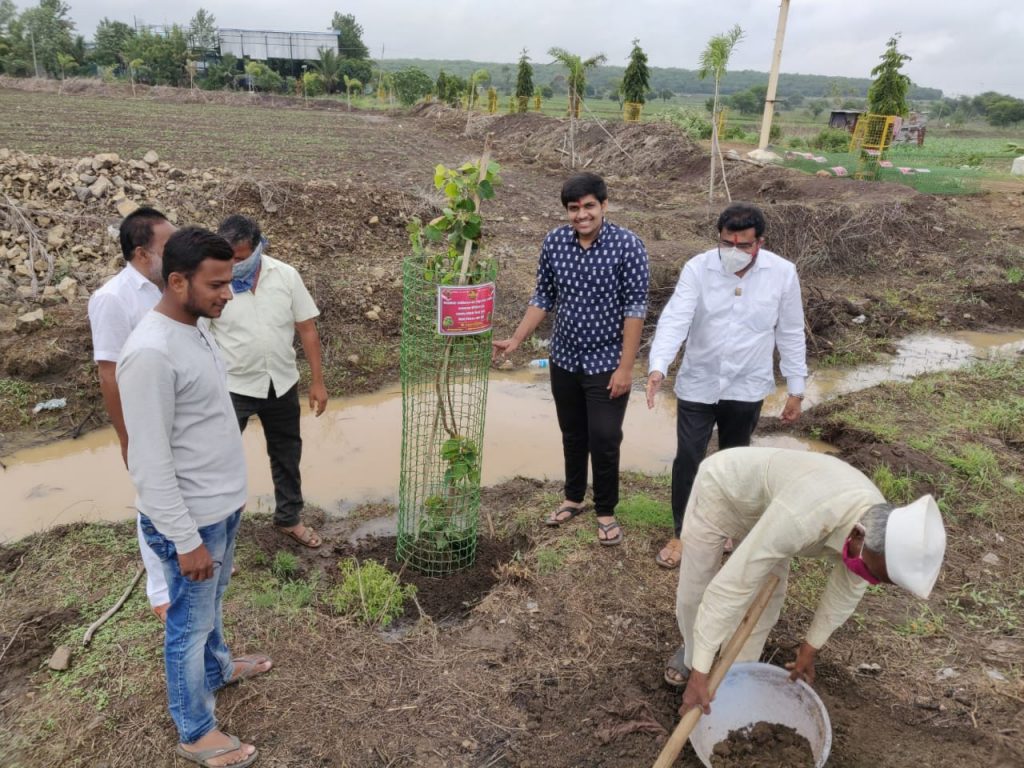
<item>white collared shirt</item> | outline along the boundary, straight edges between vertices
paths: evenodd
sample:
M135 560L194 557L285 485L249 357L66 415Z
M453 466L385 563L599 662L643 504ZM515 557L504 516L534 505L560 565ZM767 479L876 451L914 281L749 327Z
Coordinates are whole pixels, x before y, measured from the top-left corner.
M791 394L802 394L807 376L803 310L798 276L794 264L762 248L753 266L742 278L724 271L716 248L695 256L684 265L674 293L661 314L651 347L649 371L666 374L684 341L686 346L674 390L680 399L712 405L720 400L759 401L774 391L773 348L777 346L780 356L780 368Z
M283 395L299 381L294 344L295 324L317 317L320 313L297 271L291 266L264 254L255 291L249 290L239 293L227 304L219 318L210 321L210 326L227 366L229 392L259 398L267 398L271 382L277 396Z
M117 362L123 347L132 331L143 317L158 303L161 297L161 290L129 263L116 275L95 292L89 299L88 310L94 349L93 357L95 361Z

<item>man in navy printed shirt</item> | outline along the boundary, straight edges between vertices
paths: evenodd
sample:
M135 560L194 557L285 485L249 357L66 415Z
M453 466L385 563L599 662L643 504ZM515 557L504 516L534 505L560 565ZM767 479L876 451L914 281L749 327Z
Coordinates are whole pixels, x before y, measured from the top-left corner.
M609 546L621 543L624 535L613 514L618 501L619 460L623 421L632 383L632 374L646 311L649 276L647 253L641 240L631 232L606 221L607 187L601 176L584 172L570 177L562 186L561 199L570 223L551 231L543 242L538 269L537 286L525 315L511 338L493 343L496 356L507 356L531 335L549 311L556 314L550 349L551 386L562 436L565 467L564 500L545 522L553 527L569 521L583 512L589 457L593 466L593 494L600 544Z

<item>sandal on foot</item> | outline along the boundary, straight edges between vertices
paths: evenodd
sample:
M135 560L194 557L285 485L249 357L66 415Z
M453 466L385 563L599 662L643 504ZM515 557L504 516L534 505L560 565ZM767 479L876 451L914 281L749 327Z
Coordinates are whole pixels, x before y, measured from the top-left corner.
M291 538L303 546L313 549L319 548L323 543L322 539L312 527L305 526L301 534L295 530L278 526L274 526L279 532Z
M599 543L604 546L617 546L623 541L624 535L622 530L617 521L613 520L612 522L606 524L598 523L598 529L605 533L606 538L602 538L598 536ZM617 528L619 529L618 535L613 537L608 536L609 532Z
M681 644L676 651L666 664L664 675L664 679L667 684L674 688L681 689L687 684L691 670L685 664L685 647ZM669 670L677 673L682 679L676 680L669 676Z
M682 551L682 545L680 539L674 538L668 542L656 556L655 560L658 566L667 569L676 569L680 566ZM668 551L667 557L662 555Z
M210 760L220 757L240 749L242 744L237 737L229 736L231 742L229 746L197 751L188 751L179 743L175 750L177 755L189 761L208 768L219 768L210 763ZM246 758L238 762L228 764L221 768L245 768L253 764L259 756L259 751L257 750Z
M273 668L272 659L268 656L261 654L251 654L232 659L233 665L241 665L241 669L235 671L233 677L224 683L224 686L232 685L244 680L253 678L268 672ZM259 668L266 663L272 664L265 669Z
M567 523L576 517L582 514L586 511L586 505L582 503L579 507L566 504L559 508L549 517L545 521L545 525L549 527L558 527L562 524ZM563 519L557 518L564 513L569 513L569 516Z

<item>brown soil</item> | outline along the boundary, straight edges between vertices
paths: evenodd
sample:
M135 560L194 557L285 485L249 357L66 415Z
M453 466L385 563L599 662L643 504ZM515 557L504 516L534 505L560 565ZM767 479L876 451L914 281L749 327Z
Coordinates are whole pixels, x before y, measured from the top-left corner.
M726 739L713 746L713 768L814 768L815 762L808 740L788 726L762 721L741 729L731 730Z
M0 705L28 688L30 678L38 669L41 663L49 657L55 649L55 640L66 627L75 624L80 617L77 609L68 608L61 610L31 610L11 623L13 629L6 634L0 631L0 648L3 652L0 668Z

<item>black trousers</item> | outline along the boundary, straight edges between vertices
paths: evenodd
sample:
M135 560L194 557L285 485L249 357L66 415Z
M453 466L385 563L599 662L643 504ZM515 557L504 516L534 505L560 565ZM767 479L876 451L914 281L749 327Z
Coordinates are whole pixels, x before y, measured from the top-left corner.
M749 402L730 400L721 400L713 405L677 399L677 452L672 469L672 507L676 538L680 535L685 509L700 462L704 459L714 426L717 422L719 450L749 446L752 434L758 422L763 401Z
M302 448L300 432L300 408L297 384L278 398L271 383L267 398L258 398L230 393L240 430L244 431L250 417L254 415L258 416L264 429L267 451L270 461L275 497L274 525L285 527L298 525L304 504L301 489L300 463Z
M565 469L565 499L575 502L583 502L587 486L588 456L593 466L593 494L595 510L598 516L612 516L618 503L620 447L623 435L622 429L629 393L610 399L608 387L612 372L591 375L570 372L551 364L550 369L551 387L562 437Z

